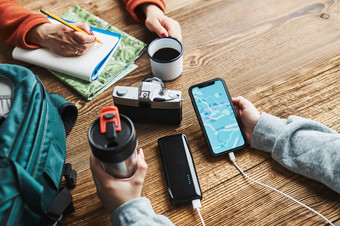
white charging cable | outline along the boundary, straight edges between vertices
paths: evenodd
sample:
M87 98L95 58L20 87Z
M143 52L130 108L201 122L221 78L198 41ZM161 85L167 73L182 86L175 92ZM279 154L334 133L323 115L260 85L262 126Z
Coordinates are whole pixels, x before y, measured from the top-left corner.
M195 199L193 200L192 201L192 205L195 210L197 210L199 216L203 226L205 226L205 224L202 216L200 212L200 208L202 207L201 204L200 199Z
M228 153L230 160L234 165L245 177L253 182L268 188L283 195L288 198L303 206L304 207L313 212L321 217L326 221L332 226L334 226L334 224L324 216L315 210L308 206L304 204L290 196L272 187L265 184L259 182L251 178L242 171L236 163L236 159L234 154L235 153L231 152L229 153Z

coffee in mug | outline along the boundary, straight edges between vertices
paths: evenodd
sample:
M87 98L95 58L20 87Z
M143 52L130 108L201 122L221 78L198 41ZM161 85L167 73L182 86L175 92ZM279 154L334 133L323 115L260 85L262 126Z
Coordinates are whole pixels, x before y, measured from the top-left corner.
M138 143L134 126L131 120L127 117L125 115L119 114L117 106L111 106L109 107L104 107L101 111L100 118L93 122L88 131L88 137L93 155L104 164L106 172L117 178L129 178L134 174L137 168L137 143Z
M167 47L166 47L158 50L154 53L152 57L156 60L163 61L168 61L177 58L180 54L180 52L175 49Z
M174 79L181 75L183 68L183 47L182 43L178 40L174 38L170 37L159 37L150 43L148 47L148 53L150 60L152 74L156 77L160 78L164 81L169 81Z

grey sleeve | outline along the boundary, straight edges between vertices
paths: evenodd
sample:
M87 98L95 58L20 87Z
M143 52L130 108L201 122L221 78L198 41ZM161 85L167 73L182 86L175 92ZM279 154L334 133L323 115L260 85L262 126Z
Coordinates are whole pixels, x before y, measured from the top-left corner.
M254 129L251 140L251 147L271 153L272 157L282 165L292 171L322 183L338 193L340 193L340 134L321 124L315 121L295 116L291 116L287 119L281 119L263 112Z
M112 224L116 226L121 225L130 225L153 226L160 225L165 226L169 225L173 226L174 224L166 217L162 215L157 215L154 211L151 204L149 199L141 197L142 198L137 198L130 201L122 205L113 212L110 219Z

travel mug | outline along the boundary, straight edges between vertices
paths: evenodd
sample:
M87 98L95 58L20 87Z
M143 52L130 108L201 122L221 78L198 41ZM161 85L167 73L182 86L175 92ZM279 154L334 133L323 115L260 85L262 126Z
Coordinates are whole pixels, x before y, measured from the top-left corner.
M137 145L138 143L134 126L131 120L127 117L125 115L119 114L117 106L111 106L109 107L105 107L101 110L100 117L92 123L89 129L88 134L89 143L93 154L97 159L103 162L106 171L113 176L117 178L129 178L134 174L137 168Z

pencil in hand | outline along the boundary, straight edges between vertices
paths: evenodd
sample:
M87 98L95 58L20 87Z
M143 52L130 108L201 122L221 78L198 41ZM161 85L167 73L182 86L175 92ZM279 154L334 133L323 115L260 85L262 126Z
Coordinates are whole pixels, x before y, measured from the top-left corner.
M85 34L90 35L90 34L83 30L67 22L53 14L50 13L42 9L40 9L40 13L41 12L46 15L51 17L52 18L69 27L76 31L81 32ZM96 37L96 40L95 41L99 43L103 43L98 39Z

